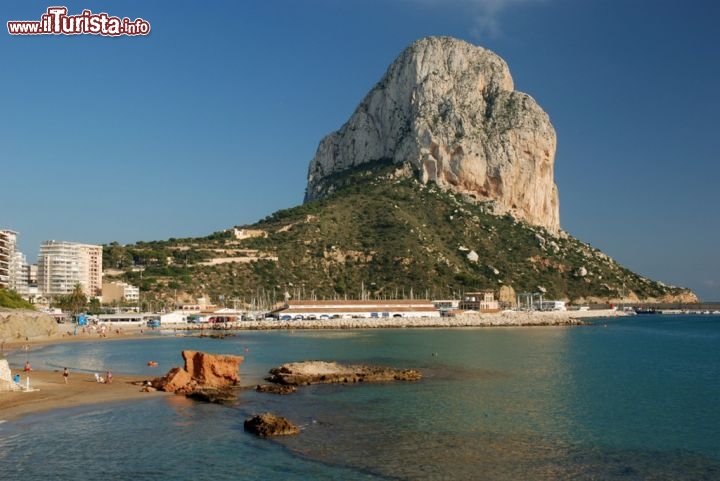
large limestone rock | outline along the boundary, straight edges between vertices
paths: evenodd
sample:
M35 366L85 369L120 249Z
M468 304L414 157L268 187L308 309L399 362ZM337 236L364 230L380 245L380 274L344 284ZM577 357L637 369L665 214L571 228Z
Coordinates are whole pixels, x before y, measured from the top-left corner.
M529 95L516 91L506 62L490 51L450 37L428 37L415 42L395 60L379 83L369 92L345 125L322 140L309 167L306 200L319 198L332 191L331 175L359 165L383 160L412 165L425 183L430 181L473 197L479 201L491 201L497 214L507 213L555 232L559 230L559 201L553 175L556 135L547 115Z
M216 355L196 351L186 350L181 352L185 363L185 368L174 367L164 377L153 380L152 384L154 388L164 391L186 394L201 389L215 389L236 386L239 382L239 366L244 360L243 356L225 355Z

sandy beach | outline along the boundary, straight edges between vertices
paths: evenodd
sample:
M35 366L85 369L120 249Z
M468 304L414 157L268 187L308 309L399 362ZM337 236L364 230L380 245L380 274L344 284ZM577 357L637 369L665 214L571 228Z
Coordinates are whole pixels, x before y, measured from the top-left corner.
M68 384L63 381L62 371L40 371L22 372L22 366L12 365L13 373L21 372L21 384L25 385L27 374L30 378L30 387L35 390L29 392L13 391L0 391L0 420L12 420L28 414L81 405L146 399L150 396L169 395L165 393L142 392L140 386L144 377L116 373L111 384L99 384L91 373L70 373ZM336 329L398 328L508 327L531 326L558 326L582 324L584 318L615 317L624 313L609 310L599 311L530 312L504 312L492 314L468 314L455 317L386 319L341 319L294 321L284 322L273 320L243 321L235 328L252 330L263 329ZM4 343L3 348L5 353L16 351L26 345L94 341L112 342L123 339L152 339L158 337L154 333L145 329L125 327L121 330L108 332L107 337L101 337L96 333L87 332L73 335L73 325L61 325L60 333L50 336L38 336L19 342ZM186 327L177 326L178 331ZM199 326L191 327L199 331Z
M21 385L26 386L26 378L30 378L30 385L31 391L6 391L0 392L0 420L13 420L28 414L81 405L146 399L150 396L168 395L168 393L156 392L142 392L140 385L134 383L141 383L144 379L138 376L114 375L111 383L98 383L91 373L70 373L67 384L64 382L62 371L31 371L27 373L21 371Z

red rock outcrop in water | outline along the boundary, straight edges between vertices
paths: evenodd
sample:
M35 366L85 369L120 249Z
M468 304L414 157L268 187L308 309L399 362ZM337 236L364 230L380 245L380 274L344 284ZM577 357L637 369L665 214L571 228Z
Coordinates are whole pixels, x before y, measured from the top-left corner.
M184 394L195 391L199 388L220 388L238 385L240 379L239 372L239 366L244 360L243 356L210 354L196 351L184 350L182 354L185 364L184 368L176 367L170 370L164 377L155 379L152 384L159 390Z

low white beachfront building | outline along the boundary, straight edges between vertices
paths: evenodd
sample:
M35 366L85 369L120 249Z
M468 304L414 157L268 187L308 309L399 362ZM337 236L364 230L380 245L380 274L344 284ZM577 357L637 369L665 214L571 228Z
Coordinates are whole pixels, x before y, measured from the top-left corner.
M533 305L535 309L543 311L566 311L567 309L565 301L553 300L544 300Z
M440 317L440 310L429 300L423 299L419 300L293 300L289 301L279 308L272 311L272 315L280 319L317 319L340 318L389 318L412 317Z

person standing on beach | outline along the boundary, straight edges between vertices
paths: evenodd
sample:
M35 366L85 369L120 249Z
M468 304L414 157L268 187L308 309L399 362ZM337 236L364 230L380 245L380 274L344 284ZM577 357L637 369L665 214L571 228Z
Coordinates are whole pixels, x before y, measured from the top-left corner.
M65 382L67 385L69 375L69 371L67 367L65 367L63 371L64 384Z

